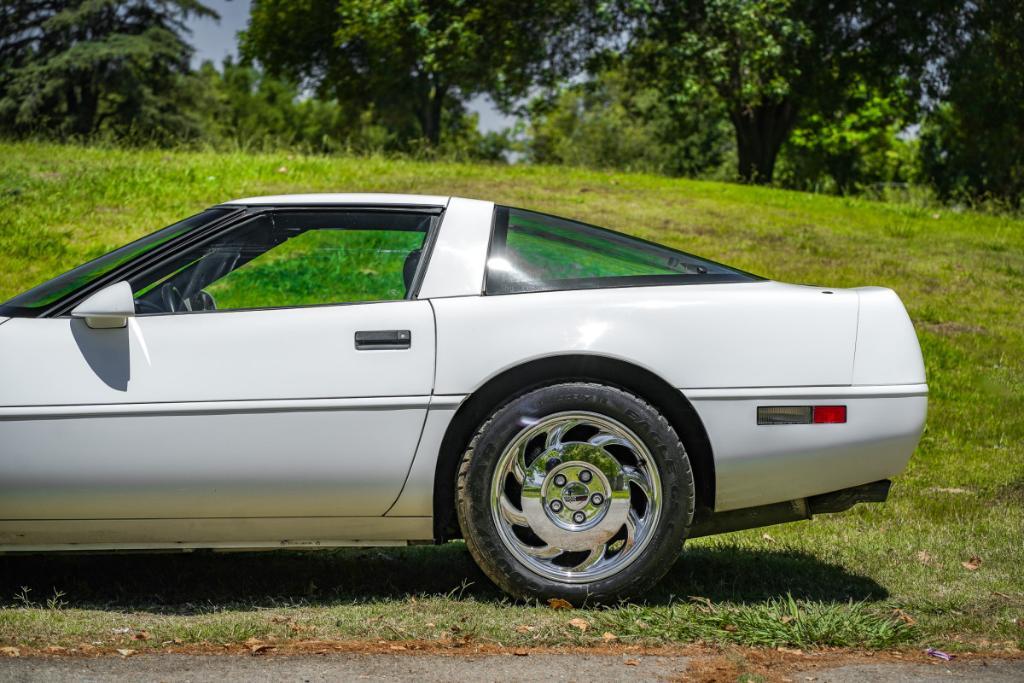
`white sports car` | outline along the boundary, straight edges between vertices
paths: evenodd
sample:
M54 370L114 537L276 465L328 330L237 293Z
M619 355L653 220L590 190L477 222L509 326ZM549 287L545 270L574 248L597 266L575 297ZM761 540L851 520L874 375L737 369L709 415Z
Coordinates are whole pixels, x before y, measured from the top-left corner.
M326 194L250 198L220 205L138 240L0 304L0 552L145 549L326 547L440 542L461 537L486 574L513 596L608 600L640 593L663 575L679 555L683 539L835 513L862 501L882 501L917 445L926 416L927 386L917 337L899 297L886 288L834 289L778 283L666 247L563 218L474 200L443 196Z

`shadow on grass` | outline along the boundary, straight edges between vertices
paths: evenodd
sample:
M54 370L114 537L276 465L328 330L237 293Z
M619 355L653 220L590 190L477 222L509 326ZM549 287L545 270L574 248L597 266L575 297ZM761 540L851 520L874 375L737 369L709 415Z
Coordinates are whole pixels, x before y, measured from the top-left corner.
M461 542L438 547L375 548L249 553L229 553L0 556L0 605L45 604L56 595L66 608L128 609L158 613L184 613L203 612L229 606L235 609L293 605L323 606L416 596L447 595L497 603L506 597L479 571ZM700 595L715 602L754 603L789 595L802 600L817 601L878 600L888 595L873 579L849 573L840 566L824 563L808 553L722 546L688 549L664 579L641 601L653 605Z

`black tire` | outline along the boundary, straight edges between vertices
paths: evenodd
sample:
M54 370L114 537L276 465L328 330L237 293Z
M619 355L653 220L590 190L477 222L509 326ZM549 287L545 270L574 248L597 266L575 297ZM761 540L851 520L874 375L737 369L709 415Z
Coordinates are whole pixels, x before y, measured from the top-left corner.
M594 383L573 382L544 387L519 396L497 409L478 429L462 459L458 470L456 491L458 520L469 551L484 573L502 589L515 597L526 599L562 598L574 604L615 601L640 595L664 576L678 558L694 513L695 488L691 465L683 444L664 416L641 398L616 388ZM661 482L661 511L646 546L631 562L612 575L587 583L571 583L554 579L533 571L510 551L502 539L491 511L491 485L497 463L505 449L523 429L524 418L539 419L549 415L574 411L584 411L611 418L632 431L645 445L658 469Z

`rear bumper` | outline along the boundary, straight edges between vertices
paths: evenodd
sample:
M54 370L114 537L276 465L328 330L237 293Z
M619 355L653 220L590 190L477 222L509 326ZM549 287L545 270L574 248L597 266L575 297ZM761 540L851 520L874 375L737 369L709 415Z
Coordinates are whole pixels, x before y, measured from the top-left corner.
M716 487L715 512L752 508L825 494L885 479L890 479L902 472L916 447L925 424L928 388L925 384L868 386L683 390L706 428L714 458ZM763 426L756 423L758 406L847 405L848 421L844 424Z
M819 495L778 503L714 513L709 517L691 526L688 537L694 538L809 519L816 514L835 513L845 511L857 503L868 502L883 502L887 499L891 484L891 480L886 479Z

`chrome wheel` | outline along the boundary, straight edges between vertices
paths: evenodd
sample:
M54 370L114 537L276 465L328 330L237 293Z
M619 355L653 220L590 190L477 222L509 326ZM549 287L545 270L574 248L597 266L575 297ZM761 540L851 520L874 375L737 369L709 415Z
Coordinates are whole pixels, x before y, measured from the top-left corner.
M651 538L661 511L661 482L655 461L642 441L621 423L596 413L576 412L552 414L521 430L502 453L494 471L490 496L492 516L505 547L528 569L547 578L570 583L588 583L615 574L637 558Z

